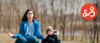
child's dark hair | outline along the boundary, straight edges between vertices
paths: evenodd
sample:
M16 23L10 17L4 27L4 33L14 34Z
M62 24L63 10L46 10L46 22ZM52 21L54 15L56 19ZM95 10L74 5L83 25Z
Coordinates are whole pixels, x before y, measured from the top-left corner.
M48 32L50 29L50 28L46 30L46 34L48 34Z
M30 9L26 10L26 11L22 19L20 20L25 21L29 20L28 19L26 16L29 11L32 11L34 15L33 18L33 20L36 19L34 11L31 10L33 9Z
M49 30L49 29L47 29L46 32L47 35Z

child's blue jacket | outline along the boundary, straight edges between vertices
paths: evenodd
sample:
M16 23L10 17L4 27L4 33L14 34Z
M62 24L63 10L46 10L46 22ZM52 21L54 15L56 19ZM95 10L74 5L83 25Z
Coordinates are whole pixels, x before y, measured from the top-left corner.
M43 36L42 34L41 36L40 27L40 23L38 21L34 20L33 23L34 21L34 32L33 30L34 34L32 35L34 35L39 39L44 39ZM22 21L20 25L19 33L15 34L12 34L15 36L11 38L17 38L18 35L23 35L23 37L25 33L27 28L27 21Z

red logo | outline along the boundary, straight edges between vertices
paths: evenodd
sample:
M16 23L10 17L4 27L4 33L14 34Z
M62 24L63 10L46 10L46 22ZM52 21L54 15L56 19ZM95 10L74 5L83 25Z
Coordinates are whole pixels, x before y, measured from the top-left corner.
M81 15L84 19L89 20L93 20L91 19L95 18L96 14L97 16L97 11L96 7L92 4L88 3L88 4L83 5L81 9Z

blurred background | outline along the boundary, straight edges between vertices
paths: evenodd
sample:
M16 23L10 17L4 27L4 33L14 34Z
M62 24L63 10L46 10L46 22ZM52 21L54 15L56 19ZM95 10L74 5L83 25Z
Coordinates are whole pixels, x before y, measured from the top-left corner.
M99 16L100 10L100 0L0 0L0 43L14 43L16 39L11 39L13 38L9 37L7 33L9 32L13 32L11 33L15 34L19 32L19 28L21 21L22 18L24 14L27 9L31 9L35 12L36 16L34 17L38 18L36 20L40 22L41 30L41 34L44 35L48 26L51 26L55 29L53 30L57 30L61 33L57 36L61 39L61 43L100 43L100 28L99 30L100 26L100 14ZM83 18L82 17L80 13L81 7L85 4L87 3L90 3L94 5L95 5L95 8L96 6L98 13L97 11L97 16L92 20L86 20ZM41 39L40 42L41 43Z

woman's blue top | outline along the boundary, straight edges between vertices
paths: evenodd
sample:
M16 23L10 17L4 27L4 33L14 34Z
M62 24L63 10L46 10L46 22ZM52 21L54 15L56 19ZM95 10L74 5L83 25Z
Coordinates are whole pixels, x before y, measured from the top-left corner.
M40 31L40 23L38 21L35 20L32 22L31 27L29 27L29 24L27 24L27 21L22 21L20 25L19 33L16 34L13 34L15 36L11 38L17 38L18 35L22 35L27 37L27 35L31 36L30 35L33 35L36 36L38 39L45 39L43 38L43 35L41 35L41 31ZM29 30L33 30L29 32ZM31 29L32 27L33 29ZM28 34L28 32L30 33ZM32 32L31 34L30 32ZM30 28L30 29L27 28Z

